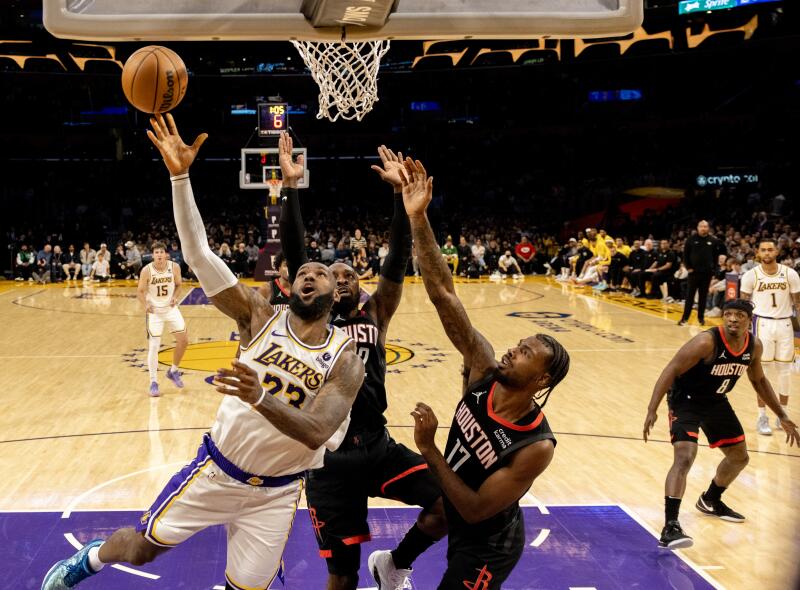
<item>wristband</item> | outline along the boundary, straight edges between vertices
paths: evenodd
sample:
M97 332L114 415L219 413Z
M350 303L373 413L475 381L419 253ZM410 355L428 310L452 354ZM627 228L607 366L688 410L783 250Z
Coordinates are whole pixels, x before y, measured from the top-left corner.
M254 403L251 405L256 408L262 403L265 398L267 392L265 388L262 387L262 393L258 400Z
M176 182L181 180L185 180L189 178L189 176L188 171L187 173L179 174L174 176L170 176L170 181L172 182Z

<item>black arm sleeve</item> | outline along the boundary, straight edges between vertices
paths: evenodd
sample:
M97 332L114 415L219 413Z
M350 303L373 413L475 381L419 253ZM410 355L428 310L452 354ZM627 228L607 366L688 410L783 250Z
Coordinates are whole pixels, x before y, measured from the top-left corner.
M299 191L295 188L282 188L281 193L281 214L279 225L281 248L287 263L290 283L293 283L297 272L301 266L308 261L305 246L305 230L301 215L299 200Z
M381 275L392 282L399 283L403 282L409 258L411 254L411 244L412 244L410 223L404 208L402 195L396 193L394 197L394 213L390 228L389 251L386 257L381 271Z

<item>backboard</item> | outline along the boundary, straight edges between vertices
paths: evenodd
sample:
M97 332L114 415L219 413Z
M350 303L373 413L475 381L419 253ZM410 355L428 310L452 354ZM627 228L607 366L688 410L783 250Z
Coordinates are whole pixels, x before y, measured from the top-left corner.
M260 148L242 148L241 153L241 166L239 178L239 185L241 189L250 189L271 190L270 181L280 182L282 178L280 166L278 159L279 152L277 147L264 147ZM307 188L309 184L309 170L305 167L304 176L298 183L298 188ZM305 161L307 154L307 148L293 148L294 160L299 155L303 155Z
M338 41L343 33L339 27L314 28L301 12L302 0L43 0L44 26L56 37L102 41L274 40ZM554 37L605 37L628 34L641 25L643 14L643 0L472 0L400 0L383 27L347 26L347 41L386 39L508 39Z

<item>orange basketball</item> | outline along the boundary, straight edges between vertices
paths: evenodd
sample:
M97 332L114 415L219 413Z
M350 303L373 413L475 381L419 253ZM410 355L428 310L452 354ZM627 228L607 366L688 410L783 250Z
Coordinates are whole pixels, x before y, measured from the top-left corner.
M136 109L148 113L161 113L169 111L176 107L184 97L188 82L188 74L184 63L178 54L166 47L153 45L139 49L129 57L123 68L122 77L122 88L127 99Z

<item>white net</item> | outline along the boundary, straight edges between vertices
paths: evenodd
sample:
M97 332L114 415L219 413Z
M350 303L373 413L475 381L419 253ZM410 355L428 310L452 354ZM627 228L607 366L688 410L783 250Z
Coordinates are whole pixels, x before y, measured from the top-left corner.
M377 78L381 59L390 48L390 40L348 42L341 41L329 42L292 41L308 67L320 90L317 118L326 118L334 122L339 118L361 121L378 100Z

